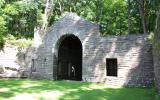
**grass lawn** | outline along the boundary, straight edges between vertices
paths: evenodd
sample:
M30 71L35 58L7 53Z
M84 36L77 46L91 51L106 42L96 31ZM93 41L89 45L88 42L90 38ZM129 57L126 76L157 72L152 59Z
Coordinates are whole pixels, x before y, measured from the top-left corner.
M108 88L102 84L76 82L56 81L39 80L35 81L31 80L0 80L0 100L160 100L156 95L155 89L151 88Z

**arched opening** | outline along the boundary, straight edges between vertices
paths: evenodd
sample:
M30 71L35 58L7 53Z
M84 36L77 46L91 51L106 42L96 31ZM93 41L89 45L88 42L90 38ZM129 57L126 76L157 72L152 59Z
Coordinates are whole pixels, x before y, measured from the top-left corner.
M78 37L77 37L73 35L71 35L63 37L60 43L59 42L58 53L58 57L57 74L57 79L60 80L75 80L79 81L82 80L82 46L81 42Z

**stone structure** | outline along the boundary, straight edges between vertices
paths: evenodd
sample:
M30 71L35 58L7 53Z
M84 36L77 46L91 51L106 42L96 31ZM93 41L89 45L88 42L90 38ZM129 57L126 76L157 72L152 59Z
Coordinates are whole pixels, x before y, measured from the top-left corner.
M25 59L24 61L25 53L23 52L19 52L17 48L14 46L10 46L8 45L4 47L3 51L0 51L0 78L25 78L29 75L25 75L26 70L25 65Z
M79 80L91 82L101 82L105 83L109 85L120 86L137 86L148 87L153 86L154 82L154 78L152 52L152 45L145 35L116 36L102 37L99 32L99 25L89 22L83 19L72 13L68 13L52 26L49 30L43 37L39 42L40 44L34 50L34 54L25 59L29 59L27 66L31 66L31 72L30 77L33 78L45 79L62 80L64 79L69 80Z

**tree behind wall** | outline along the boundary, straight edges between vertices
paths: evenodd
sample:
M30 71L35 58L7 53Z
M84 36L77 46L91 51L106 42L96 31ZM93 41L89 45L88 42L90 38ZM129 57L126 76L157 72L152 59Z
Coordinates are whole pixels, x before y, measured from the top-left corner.
M8 33L18 35L28 34L32 36L33 36L34 31L35 27L40 27L43 29L45 29L56 22L64 12L73 12L86 19L95 23L98 23L101 27L101 31L102 35L125 35L129 33L132 34L149 33L154 30L154 26L155 22L152 20L154 20L156 15L155 12L156 6L154 6L154 2L157 0L127 0L114 0L0 0L0 5L2 5L1 9L2 11L1 13L6 22L6 26L8 30Z

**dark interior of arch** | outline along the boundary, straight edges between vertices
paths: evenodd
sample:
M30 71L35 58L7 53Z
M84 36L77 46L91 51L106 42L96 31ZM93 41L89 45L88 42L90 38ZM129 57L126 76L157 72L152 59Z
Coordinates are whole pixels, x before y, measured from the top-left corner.
M69 36L65 38L64 37L64 41L63 39L59 46L58 53L58 62L57 75L57 79L60 80L75 80L79 81L82 80L82 45L80 41L77 37L73 36Z

